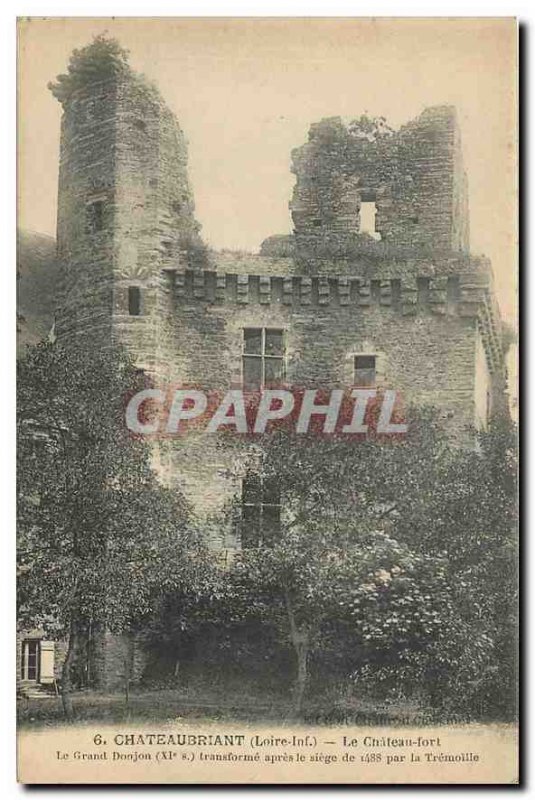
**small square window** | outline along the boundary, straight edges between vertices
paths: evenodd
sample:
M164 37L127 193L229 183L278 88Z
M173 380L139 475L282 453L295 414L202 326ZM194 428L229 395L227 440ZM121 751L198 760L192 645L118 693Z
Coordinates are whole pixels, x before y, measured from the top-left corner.
M366 388L372 388L376 386L376 355L359 355L354 357L354 384L359 387Z
M447 278L447 301L450 306L457 304L460 300L460 284L458 276L451 276Z
M417 279L417 302L422 305L426 305L429 303L430 295L430 279L424 277Z
M128 304L129 314L132 316L136 316L140 315L141 311L141 292L139 286L129 286L128 289Z

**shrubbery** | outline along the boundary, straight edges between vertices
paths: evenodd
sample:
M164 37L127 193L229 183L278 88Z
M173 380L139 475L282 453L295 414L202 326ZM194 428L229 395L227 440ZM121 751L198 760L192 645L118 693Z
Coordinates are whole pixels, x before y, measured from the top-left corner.
M215 571L205 599L192 606L175 597L159 623L169 632L175 623L174 650L181 659L220 670L240 671L288 686L288 669L293 675L293 708L297 715L311 683L315 693L335 684L347 686L355 698L386 700L415 700L430 712L463 718L510 718L515 715L517 570L516 541L516 444L514 431L504 421L482 436L477 450L452 448L432 414L415 416L407 441L347 443L333 436L327 442L305 435L290 443L284 431L275 432L249 466L278 481L285 514L278 539L269 546L242 550L228 571Z

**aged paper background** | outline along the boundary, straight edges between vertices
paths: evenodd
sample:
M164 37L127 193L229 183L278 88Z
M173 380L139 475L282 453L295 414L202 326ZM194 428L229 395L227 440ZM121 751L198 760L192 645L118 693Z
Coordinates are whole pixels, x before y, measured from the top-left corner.
M99 726L52 731L22 732L19 736L19 779L31 783L252 783L401 784L406 783L473 784L514 783L518 781L518 743L513 726L481 725L450 727L388 727L293 727L203 723L196 725L189 724L163 727ZM114 736L124 743L127 734L237 734L243 736L244 746L116 746ZM256 757L255 761L209 760L215 753L217 757ZM374 746L373 739L382 740L390 736L391 744ZM401 739L411 739L414 745L396 744ZM107 744L94 744L95 735ZM277 738L288 740L283 744L276 742Z
M384 114L394 126L414 117L426 106L450 102L459 108L465 164L469 177L472 251L490 256L494 268L498 298L505 320L516 326L517 227L516 222L517 115L516 24L513 19L83 19L23 19L19 24L19 150L18 227L54 234L60 107L47 90L46 83L64 70L72 48L85 45L93 35L106 31L131 51L131 66L153 78L187 133L197 212L207 242L218 247L255 247L268 234L290 230L287 202L293 182L288 166L290 149L305 140L309 122L328 115ZM129 748L151 753L152 761L113 761L112 738L123 729L98 726L20 731L19 740L19 779L25 782L107 782L470 783L512 783L518 778L516 731L509 726L428 729L274 728L259 730L226 724L179 727L180 732L243 732L250 735L316 737L317 745L260 748L260 756L305 753L305 761L248 764L187 761L180 752L170 760L156 761L156 747ZM411 747L401 748L406 762L386 764L386 757L401 751L397 747L362 748L363 736L441 738L441 747L415 748L430 753L478 754L478 761L408 763ZM79 760L73 754L99 752L92 739L98 731L108 736L108 760ZM337 754L338 763L309 762L314 752ZM380 763L363 763L360 758L370 751L382 754ZM342 746L342 736L360 740L355 749ZM360 761L342 762L346 752L352 752Z

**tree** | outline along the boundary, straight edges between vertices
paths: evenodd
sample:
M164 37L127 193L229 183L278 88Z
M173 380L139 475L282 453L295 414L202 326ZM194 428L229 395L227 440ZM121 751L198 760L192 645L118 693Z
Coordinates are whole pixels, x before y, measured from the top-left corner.
M67 346L40 344L29 349L18 365L18 593L19 619L21 626L39 626L56 636L68 636L68 650L62 673L61 690L66 715L72 716L71 694L75 664L89 624L113 631L126 631L150 613L161 594L184 585L192 577L203 550L187 527L188 508L180 495L161 486L151 467L151 453L147 443L131 436L123 420L125 394L143 380L123 353L117 349L90 350L71 343Z
M324 647L327 635L335 621L343 635L354 643L354 675L388 673L401 687L423 680L434 703L443 686L465 679L466 689L482 681L499 650L506 631L514 630L515 538L515 463L511 435L494 433L481 437L480 448L454 448L432 412L411 410L408 437L393 442L377 437L359 442L342 437L293 436L281 428L263 441L248 467L278 486L284 512L279 533L272 544L244 550L235 561L231 580L245 598L245 613L268 617L288 639L295 653L296 672L293 699L293 713L299 716L309 675L309 654Z
M348 132L350 136L359 139L363 139L372 142L384 137L389 137L393 135L394 131L388 124L384 116L370 117L364 114L357 119L351 121L348 126Z
M128 63L128 51L123 48L116 39L100 35L94 37L93 41L88 45L80 49L74 49L69 62L67 73L58 75L55 83L50 81L48 87L59 102L65 105L75 91L92 82L101 81L127 73L130 69Z

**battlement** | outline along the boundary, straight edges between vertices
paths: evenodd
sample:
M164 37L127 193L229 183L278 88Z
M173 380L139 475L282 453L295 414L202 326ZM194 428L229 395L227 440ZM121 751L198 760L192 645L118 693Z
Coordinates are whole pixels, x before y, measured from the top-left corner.
M390 309L404 317L429 314L445 317L452 316L477 319L491 365L500 365L503 359L500 318L492 290L492 276L490 272L469 272L434 275L431 265L427 270L409 276L396 274L375 279L342 275L330 275L260 275L233 273L222 273L211 270L163 270L162 275L164 292L170 296L177 314L180 306L202 305L255 306L281 306L293 311L309 309L365 312L371 309Z
M461 314L471 316L484 298L489 286L484 276L469 275L429 276L403 278L395 277L372 280L358 277L325 275L311 276L297 275L291 276L258 275L235 273L221 273L210 270L170 270L164 271L174 296L180 302L196 302L238 304L281 304L295 306L326 306L330 307L351 306L367 307L374 305L398 307L404 315L415 313L417 308L427 307L437 314L443 314L454 308Z
M397 306L406 314L418 306L428 306L437 313L446 313L446 307L453 306L467 313L480 303L492 288L492 276L486 259L460 259L437 264L417 262L387 266L378 273L355 275L324 273L319 275L247 273L240 270L226 271L165 268L162 273L174 296L179 302L198 301L212 303L305 305L338 307L343 306L368 306L376 304L384 306Z

